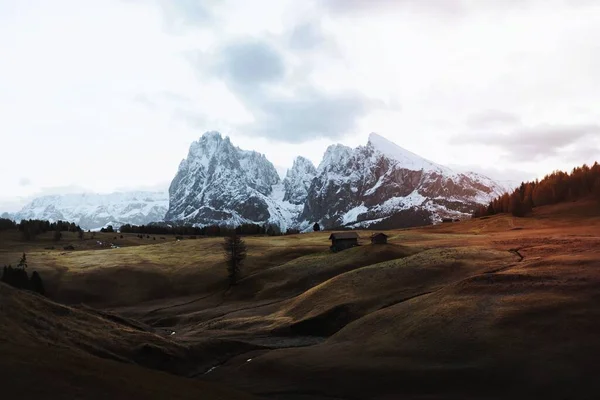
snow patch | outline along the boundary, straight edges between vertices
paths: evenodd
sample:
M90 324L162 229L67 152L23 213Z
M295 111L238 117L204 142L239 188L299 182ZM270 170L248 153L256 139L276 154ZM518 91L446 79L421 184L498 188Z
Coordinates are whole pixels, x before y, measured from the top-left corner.
M353 208L347 212L342 216L342 223L343 225L347 225L356 221L357 220L359 215L368 212L368 209L364 204Z

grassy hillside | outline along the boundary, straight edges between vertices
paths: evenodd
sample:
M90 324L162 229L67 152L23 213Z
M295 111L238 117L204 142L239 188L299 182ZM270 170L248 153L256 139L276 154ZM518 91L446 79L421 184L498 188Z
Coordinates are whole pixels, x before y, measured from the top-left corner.
M16 290L0 282L0 354L0 375L2 379L2 391L10 397L27 399L38 398L62 399L83 398L95 399L166 398L189 399L197 398L216 399L243 399L252 397L217 385L153 370L148 368L158 369L175 373L184 373L183 367L192 370L201 364L197 349L177 344L145 325L105 313L62 306L31 293Z
M31 268L41 271L51 298L71 305L66 307L44 302L44 318L25 318L2 333L19 332L25 337L45 337L49 348L66 348L87 359L92 354L124 362L128 368L138 364L187 376L198 376L251 393L276 399L515 398L592 398L598 388L593 371L600 349L595 338L599 333L600 275L596 268L600 255L600 210L596 202L579 202L536 208L532 217L523 218L501 215L430 227L388 231L389 245L370 245L367 232L360 232L362 246L337 253L329 252L328 232L276 237L247 237L248 255L240 283L230 289L227 284L220 237L150 242L132 236L130 244L117 249L82 249L71 252L46 250L38 244L13 242L0 251L0 261L15 260L26 249ZM15 321L19 316L4 314L4 319ZM78 305L83 301L97 310Z

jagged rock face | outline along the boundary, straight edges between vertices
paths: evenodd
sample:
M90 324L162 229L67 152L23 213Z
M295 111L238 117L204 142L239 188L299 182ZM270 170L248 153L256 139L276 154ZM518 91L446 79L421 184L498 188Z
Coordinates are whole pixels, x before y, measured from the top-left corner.
M204 225L212 224L267 223L278 224L282 230L292 226L306 229L316 221L328 228L342 226L361 227L395 227L421 225L439 220L444 217L463 217L474 210L477 205L488 201L502 192L501 188L488 178L473 173L459 174L447 168L424 159L399 147L376 134L371 134L367 145L354 149L341 145L333 145L328 148L318 169L306 158L298 157L281 184L273 166L262 154L242 150L233 146L228 138L223 138L216 132L207 132L199 141L192 144L187 158L182 163L170 189L170 206L166 217L167 221L179 221Z
M295 160L291 169L287 170L287 175L283 181L285 193L283 200L296 205L304 204L306 200L308 191L313 180L317 173L317 170L310 160L300 156L295 159Z
M165 217L166 221L182 221L204 225L213 224L228 224L235 225L247 222L269 222L272 218L270 195L273 191L273 186L278 184L280 179L274 167L263 155L253 151L245 151L233 146L228 137L224 138L217 132L207 132L200 140L192 144L187 158L181 162L178 172L169 189L169 209Z
M403 149L375 134L371 134L368 144L354 149L339 145L335 145L328 148L308 191L305 206L300 216L299 220L319 221L326 226L368 226L372 224L382 225L382 221L394 217L396 227L422 224L423 216L427 214L432 221L448 216L462 216L473 211L477 205L488 201L502 192L501 188L488 178L475 174L458 174L445 167L433 163ZM405 216L406 225L397 219L399 213ZM411 212L419 218L410 218Z
M93 194L89 193L46 196L35 199L14 215L14 219L18 221L25 219L37 219L55 221L62 220L76 223L84 229L98 229L107 225L118 227L126 223L140 225L162 220L168 208L168 198L166 193L160 192L125 192L123 193L101 194Z

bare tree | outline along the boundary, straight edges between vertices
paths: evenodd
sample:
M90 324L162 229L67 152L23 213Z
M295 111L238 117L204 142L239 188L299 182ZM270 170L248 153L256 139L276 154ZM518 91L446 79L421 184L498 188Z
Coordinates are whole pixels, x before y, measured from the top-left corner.
M225 256L229 282L230 286L235 285L239 279L240 275L240 267L246 257L247 251L246 245L240 236L238 236L234 230L231 235L225 237L223 247L225 252Z

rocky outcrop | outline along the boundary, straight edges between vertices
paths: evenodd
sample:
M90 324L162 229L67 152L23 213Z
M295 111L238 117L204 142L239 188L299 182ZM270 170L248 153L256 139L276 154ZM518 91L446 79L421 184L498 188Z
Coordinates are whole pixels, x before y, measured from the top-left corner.
M192 144L187 158L183 160L170 189L170 204L166 219L204 225L211 224L268 223L277 224L283 229L290 227L308 228L313 222L319 222L326 227L396 227L420 225L437 221L447 217L458 218L467 216L477 205L485 203L503 192L502 188L490 179L474 173L457 173L446 167L434 163L404 149L376 134L371 134L367 144L354 149L339 144L330 146L325 153L317 169L307 158L297 157L282 183L271 163L261 154L240 149L232 145L229 138L223 138L218 132L207 132L200 140Z
M169 193L169 208L164 220L171 221L181 221L203 225L217 224L224 225L235 225L252 222L259 223L278 222L277 207L272 198L273 187L281 182L274 166L262 154L252 151L246 151L233 146L228 136L224 138L217 132L207 132L199 140L191 145L187 158L180 163L178 172L170 186Z
M306 202L308 191L313 180L317 173L317 171L311 161L303 157L299 156L294 161L292 168L288 170L285 178L283 181L285 193L283 200L298 205L303 204Z

